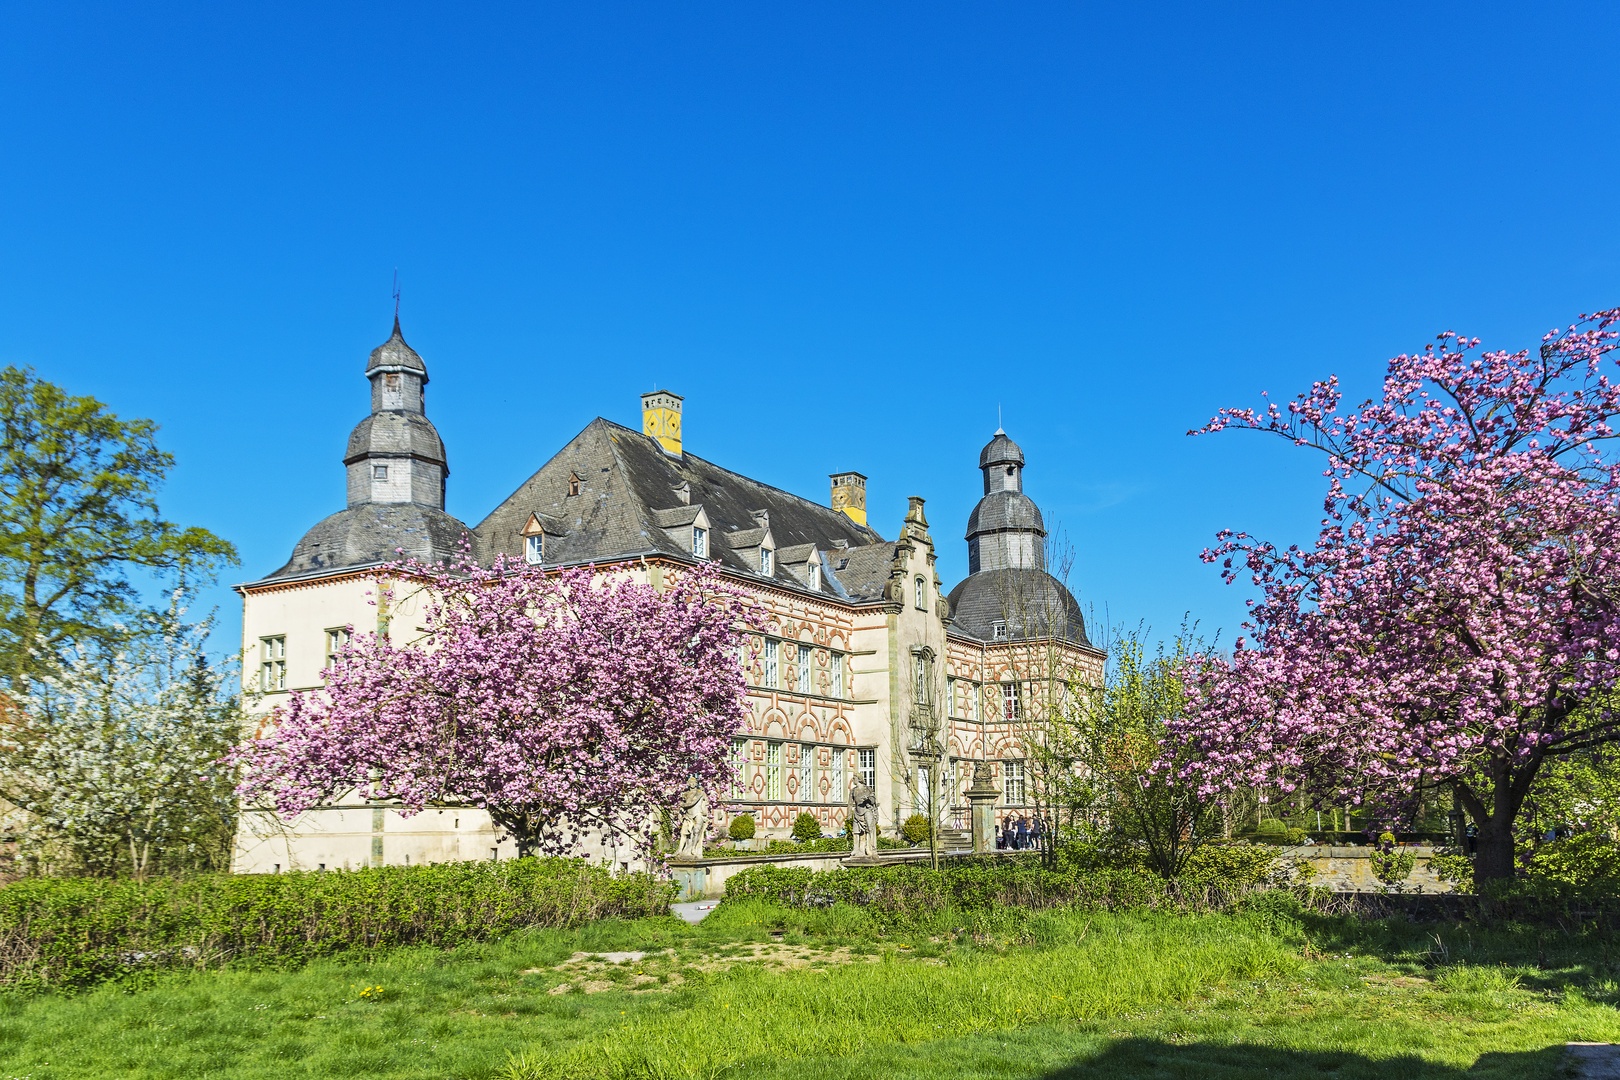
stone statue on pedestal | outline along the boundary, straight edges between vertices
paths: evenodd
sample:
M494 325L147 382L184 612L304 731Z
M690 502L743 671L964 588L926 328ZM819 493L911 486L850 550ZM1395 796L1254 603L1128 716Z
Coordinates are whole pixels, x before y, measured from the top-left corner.
M995 851L995 805L1000 794L995 786L993 769L989 761L979 761L974 768L971 785L965 793L970 805L970 822L974 853L987 853Z
M878 818L878 800L875 788L858 781L850 790L850 828L852 840L852 858L875 857L877 852Z
M694 778L682 795L680 827L675 856L679 858L701 858L703 854L703 844L710 817L709 797Z

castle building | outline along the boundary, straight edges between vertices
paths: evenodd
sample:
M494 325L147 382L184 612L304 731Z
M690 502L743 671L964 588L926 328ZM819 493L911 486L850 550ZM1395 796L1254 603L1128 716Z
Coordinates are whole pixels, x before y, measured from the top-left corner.
M894 540L885 540L868 520L864 474L833 472L827 505L778 489L701 458L684 444L681 396L664 390L643 395L640 430L595 418L475 526L444 512L449 458L425 408L426 364L404 340L397 319L391 337L368 357L371 412L354 427L345 454L347 506L309 528L281 569L236 588L243 599L244 675L250 708L264 716L294 690L319 690L324 670L352 633L402 631L418 616L418 599L407 593L388 600L389 566L403 554L427 561L454 560L466 546L486 565L502 554L547 568L587 565L657 584L670 569L712 561L753 599L763 620L744 665L752 718L733 744L740 779L722 814L751 813L764 835L785 835L800 812L814 813L828 833L842 828L850 785L861 779L878 790L884 830L936 803L945 827L965 824L965 790L979 761L993 767L1002 817L1031 812L1034 797L1028 745L1063 679L1100 675L1104 656L1088 641L1079 605L1045 565L1045 528L1039 508L1024 492L1023 451L999 429L980 455L983 496L966 523L970 574L946 594L936 569L936 548L920 497L912 497ZM353 798L285 822L265 810L245 809L234 865L241 873L507 857L516 854L483 811L447 808L405 818L390 807ZM589 854L627 863L631 856L605 837Z

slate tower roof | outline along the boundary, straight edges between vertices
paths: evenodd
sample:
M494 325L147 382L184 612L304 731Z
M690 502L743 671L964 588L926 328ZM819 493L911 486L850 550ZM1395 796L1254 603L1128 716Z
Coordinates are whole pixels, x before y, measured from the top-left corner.
M433 563L455 559L468 532L464 524L444 512L445 486L449 471L442 439L425 413L424 388L429 379L424 361L404 340L397 316L389 339L370 353L365 374L371 385L371 411L350 433L343 460L346 471L347 507L315 524L296 545L289 561L269 577L298 577L395 561L404 555Z
M954 630L985 641L1056 637L1089 647L1080 608L1065 586L1046 571L1044 542L1047 535L1039 508L1022 490L1024 456L1021 448L999 428L980 454L979 466L983 474L984 495L970 514L966 529L970 575L955 587L948 597Z

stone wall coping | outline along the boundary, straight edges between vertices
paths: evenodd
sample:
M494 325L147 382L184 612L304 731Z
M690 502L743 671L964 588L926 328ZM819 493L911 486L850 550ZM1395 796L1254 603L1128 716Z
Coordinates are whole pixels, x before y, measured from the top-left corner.
M822 852L788 853L773 855L744 855L725 857L710 856L699 859L670 860L671 868L705 867L739 865L757 865L830 860L840 862L851 857L850 851L837 852ZM879 851L878 858L882 863L915 861L929 858L929 850L925 848L912 849L884 849ZM941 857L955 857L972 854L971 850L943 850L939 851ZM1024 852L997 852L993 854L1023 854Z
M1278 848L1279 852L1297 857L1310 858L1368 858L1375 848L1363 846L1297 845ZM1411 854L1416 857L1429 858L1433 856L1437 849L1429 845L1398 845L1397 850Z

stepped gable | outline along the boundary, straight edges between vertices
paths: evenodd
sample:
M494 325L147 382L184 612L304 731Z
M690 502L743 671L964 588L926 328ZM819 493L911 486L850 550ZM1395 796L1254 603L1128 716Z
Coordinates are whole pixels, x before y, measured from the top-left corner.
M700 507L709 524L707 558L740 573L799 590L808 589L780 555L809 544L820 552L829 572L844 554L836 545L841 542L854 549L882 541L876 532L852 521L845 514L723 468L692 453L670 454L652 437L599 417L587 426L474 528L480 561L491 562L499 553L520 558L523 528L535 512L558 522L561 535L546 534L544 563L573 565L659 554L691 560L689 531ZM748 556L768 533L778 554L767 577ZM823 574L821 592L840 596L843 590L830 572Z

